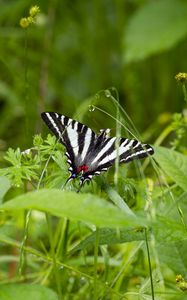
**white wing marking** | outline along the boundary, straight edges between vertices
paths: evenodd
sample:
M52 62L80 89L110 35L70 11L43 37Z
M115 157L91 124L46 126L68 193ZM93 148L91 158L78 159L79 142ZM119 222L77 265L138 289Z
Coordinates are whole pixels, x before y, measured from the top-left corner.
M153 150L151 149L153 148L148 148L150 149L142 150L141 150L135 153L133 153L120 161L121 162L125 161L132 157L135 157L143 153L147 153Z
M78 156L78 148L79 150L78 141L78 135L76 131L69 126L67 126L66 131L67 129L67 134L71 145L75 156Z
M92 136L92 130L89 128L88 128L85 134L84 141L84 145L81 155L82 162L85 158L88 150L88 148L89 148Z
M68 118L68 124L67 125L73 124L72 123L73 120L70 118Z
M63 125L64 127L64 116L62 114L61 118L61 122Z
M105 152L107 152L114 143L116 139L114 136L113 138L111 138L101 151L100 151L94 159L91 164L93 164L99 160Z
M77 131L78 129L78 122L75 122L74 126L74 130Z
M130 149L134 141L135 140L125 140L119 147L119 149L115 149L111 154L106 156L104 159L99 162L98 166L99 166L113 160L117 157L118 154L119 156Z

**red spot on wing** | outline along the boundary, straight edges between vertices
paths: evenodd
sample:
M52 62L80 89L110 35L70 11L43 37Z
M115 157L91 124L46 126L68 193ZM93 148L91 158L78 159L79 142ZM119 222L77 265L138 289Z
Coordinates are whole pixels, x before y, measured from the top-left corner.
M89 168L87 167L89 166L83 165L77 168L77 172L80 173L81 171L86 172L87 172Z

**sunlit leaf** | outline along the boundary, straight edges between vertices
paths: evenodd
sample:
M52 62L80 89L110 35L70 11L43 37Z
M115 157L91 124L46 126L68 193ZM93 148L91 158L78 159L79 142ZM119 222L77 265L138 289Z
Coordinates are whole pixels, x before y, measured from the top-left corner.
M142 225L140 220L137 217L126 214L113 205L108 202L104 199L102 199L94 195L88 194L78 194L74 192L67 192L55 189L44 189L39 191L31 192L19 196L11 200L0 206L0 209L13 212L19 210L30 209L34 209L44 211L60 217L66 217L72 220L81 221L87 222L101 227L132 226Z
M0 292L0 299L3 300L26 300L24 299L31 300L35 299L38 300L44 300L42 299L49 300L58 300L58 298L55 292L46 287L34 284L8 284L4 285L1 285Z

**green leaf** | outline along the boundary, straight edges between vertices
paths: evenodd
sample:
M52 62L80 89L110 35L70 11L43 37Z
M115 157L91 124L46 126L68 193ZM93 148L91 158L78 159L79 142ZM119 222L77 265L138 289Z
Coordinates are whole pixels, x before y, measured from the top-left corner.
M180 40L184 38L187 33L187 4L185 1L171 0L160 0L156 1L149 1L137 11L131 19L127 28L125 40L125 45L126 49L125 56L125 61L128 62L144 59L149 56L153 54L158 53L164 50L167 50L176 45Z
M159 260L161 261L169 267L176 272L176 274L180 273L181 274L185 274L187 270L187 253L186 249L187 245L187 240L186 229L184 225L179 221L178 223L174 220L168 219L168 216L164 217L157 217L157 220L151 224L153 234L157 243L156 242L157 251L159 256Z
M0 299L3 300L26 300L24 299L31 300L35 299L38 300L58 300L58 298L55 292L46 287L34 284L8 284L6 285L1 285L0 290Z
M185 226L177 221L177 222L168 218L168 216L165 217L161 216L157 216L157 218L156 222L152 222L151 225L150 223L151 229L158 243L173 243L186 240L187 242L186 230Z
M11 184L8 178L4 176L1 176L0 179L0 204L2 200L7 191L10 189L11 185Z
M145 240L145 235L144 231L132 229L133 230L122 229L118 230L107 228L101 228L99 231L99 245L109 245L113 244L129 242L136 241ZM96 233L94 232L82 241L74 248L73 248L71 252L73 252L87 248L92 247L95 243Z
M159 260L166 265L177 274L186 274L187 270L187 250L186 252L187 246L187 240L183 240L174 243L170 243L164 242L160 244L158 244L157 248L157 252L159 256Z
M168 243L179 242L186 239L187 240L186 234L186 230L183 225L177 222L168 219L168 216L166 217L157 216L156 222L151 222L149 227L151 231L154 235L159 245L164 242ZM109 245L113 244L130 242L135 241L145 240L145 236L144 229L140 227L131 230L125 229L121 229L117 230L108 228L101 228L99 231L99 245ZM97 233L93 232L76 246L72 249L71 253L72 252L80 250L91 247L95 244L95 237Z
M24 194L13 199L0 206L0 210L13 211L28 209L34 209L44 211L60 217L66 217L72 220L79 221L87 222L95 225L101 227L114 227L133 226L142 225L139 218L126 214L120 210L116 207L105 200L91 194L78 194L74 192L70 192L54 189L43 189L43 190L31 192Z
M175 182L185 191L187 191L187 156L173 150L162 147L154 147L155 151L154 157L167 175Z

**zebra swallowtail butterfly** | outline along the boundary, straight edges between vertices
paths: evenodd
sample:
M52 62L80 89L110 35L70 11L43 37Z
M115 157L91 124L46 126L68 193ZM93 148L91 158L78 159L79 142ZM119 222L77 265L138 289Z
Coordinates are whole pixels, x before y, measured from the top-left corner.
M119 155L119 163L126 163L136 159L141 159L153 154L154 152L153 148L147 144L142 144L137 140L133 139L121 138L119 140L119 149L115 147L117 137L107 137L108 130L101 130L99 135L98 135L85 125L66 116L52 112L42 112L41 117L60 142L65 146L66 150L67 161L70 165L69 170L71 174L65 183L77 177L80 177L80 189L86 180L91 180L94 175L99 175L101 172L106 171L114 164L117 155Z

